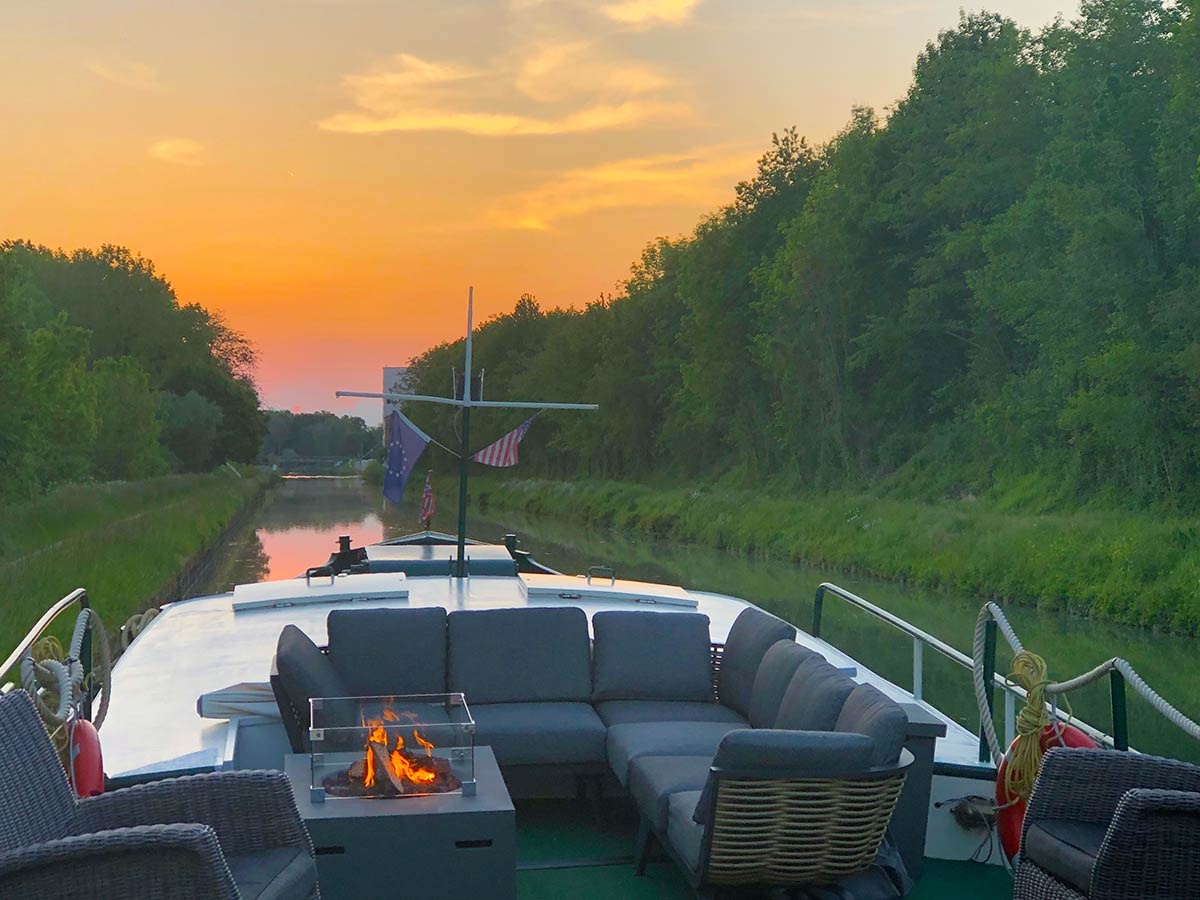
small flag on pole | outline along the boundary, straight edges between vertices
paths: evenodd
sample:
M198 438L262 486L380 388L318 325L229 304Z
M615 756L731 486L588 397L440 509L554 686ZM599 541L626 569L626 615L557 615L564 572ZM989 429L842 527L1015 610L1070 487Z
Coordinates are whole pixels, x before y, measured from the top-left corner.
M431 479L431 470L427 475L422 496L420 503L419 515L420 521L425 530L429 530L432 518L435 511L435 503Z
M533 422L534 416L527 420L515 429L476 453L472 458L475 462L494 467L510 467L518 464L518 446Z
M390 422L388 452L383 487L383 492L386 499L393 503L400 504L408 480L419 458L430 441L429 437L398 411L394 411L388 417Z

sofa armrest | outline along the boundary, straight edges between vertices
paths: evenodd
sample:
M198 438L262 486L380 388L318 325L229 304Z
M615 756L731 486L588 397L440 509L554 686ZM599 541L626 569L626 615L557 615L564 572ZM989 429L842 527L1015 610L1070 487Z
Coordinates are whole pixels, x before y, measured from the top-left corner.
M313 854L310 836L298 812L288 779L282 772L246 770L200 774L137 785L83 800L79 803L80 829L91 831L145 825L187 822L204 824L214 831L225 854L237 854L272 848L293 847Z
M1147 885L1154 885L1155 896L1189 898L1200 896L1200 792L1137 788L1128 791L1119 802L1114 817L1102 844L1093 871L1090 897L1094 900L1111 900L1146 895Z
M59 896L102 897L106 900L143 900L147 897L169 897L173 900L238 900L239 895L214 831L205 825L191 823L153 825L114 829L67 837L11 850L0 855L0 897L52 897Z

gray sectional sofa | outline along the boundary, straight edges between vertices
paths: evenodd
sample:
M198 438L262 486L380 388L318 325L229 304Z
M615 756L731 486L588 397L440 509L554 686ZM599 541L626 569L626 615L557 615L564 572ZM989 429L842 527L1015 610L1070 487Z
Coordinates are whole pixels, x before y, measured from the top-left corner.
M713 847L716 800L721 778L764 776L870 779L897 772L904 791L896 815L905 817L902 851L910 870L920 869L935 737L944 731L916 707L904 708L796 642L796 628L753 607L742 611L723 646L710 642L708 617L691 612L602 611L591 618L576 607L528 607L513 609L447 611L421 608L332 611L328 618L328 648L320 648L293 625L280 634L271 680L293 749L307 750L307 701L313 697L463 692L476 722L475 743L491 745L506 776L528 767L611 776L630 793L643 817L643 848L654 833L693 878L701 880Z

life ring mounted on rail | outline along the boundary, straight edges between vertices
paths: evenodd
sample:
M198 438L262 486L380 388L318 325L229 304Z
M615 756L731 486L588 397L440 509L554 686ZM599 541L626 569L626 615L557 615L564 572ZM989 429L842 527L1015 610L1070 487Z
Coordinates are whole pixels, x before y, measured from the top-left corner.
M996 788L996 825L1003 850L1011 863L1019 852L1028 799L1021 791L1014 789L1010 775L1010 764L1017 755L1018 744L1026 738L1019 734L1012 742L997 767ZM1095 748L1097 744L1081 730L1067 723L1055 722L1041 728L1039 739L1039 758L1054 747Z

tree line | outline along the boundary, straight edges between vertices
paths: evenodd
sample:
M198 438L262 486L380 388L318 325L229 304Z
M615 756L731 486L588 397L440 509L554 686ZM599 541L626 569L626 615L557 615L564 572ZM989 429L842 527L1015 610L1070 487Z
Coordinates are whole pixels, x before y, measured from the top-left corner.
M382 446L382 426L369 427L361 417L335 414L331 412L296 413L286 410L267 410L266 415L266 431L259 457L263 462L276 462L302 457L357 459L380 455Z
M172 471L205 471L227 460L251 461L259 450L265 426L252 373L255 360L253 346L218 315L194 303L181 303L168 281L156 272L152 263L122 247L106 246L67 253L24 241L0 242L0 498L30 496L62 482L140 478Z
M1197 506L1200 492L1200 2L1086 0L1078 17L1033 33L994 13L965 14L920 53L908 92L884 115L858 107L840 134L815 147L791 129L775 136L752 178L736 186L734 202L706 217L690 236L652 241L616 297L602 297L581 309L542 309L530 295L479 328L474 351L489 396L596 401L601 412L547 414L522 445L526 466L609 477L721 476L749 481L773 475L816 487L875 482L919 495L960 496L993 490L1050 502L1095 497L1129 503ZM462 358L462 341L432 348L413 362L417 393L435 393ZM477 414L480 445L520 420L491 411ZM412 417L446 433L454 427L448 413L418 409Z

